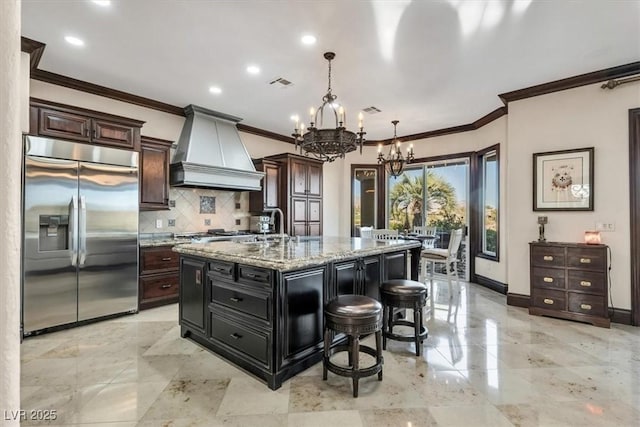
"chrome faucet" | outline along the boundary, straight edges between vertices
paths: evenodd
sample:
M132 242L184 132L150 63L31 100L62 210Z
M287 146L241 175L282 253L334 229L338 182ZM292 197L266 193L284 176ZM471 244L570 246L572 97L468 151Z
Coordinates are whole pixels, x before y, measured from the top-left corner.
M282 237L286 237L287 236L283 233L284 221L284 216L283 211L279 208L267 208L263 210L266 212L271 212L271 221L274 225L275 227L275 214L279 212L279 229L277 234Z

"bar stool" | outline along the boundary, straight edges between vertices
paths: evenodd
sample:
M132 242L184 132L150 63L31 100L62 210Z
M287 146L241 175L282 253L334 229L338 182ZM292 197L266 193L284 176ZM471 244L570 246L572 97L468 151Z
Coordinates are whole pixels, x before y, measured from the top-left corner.
M352 378L353 384L353 397L358 397L358 383L360 378L377 374L380 382L383 376L382 369L383 362L381 341L382 317L382 305L374 299L366 296L356 295L340 295L326 304L324 311L325 320L324 343L323 372L323 380L327 380L327 370L339 375ZM337 365L330 361L331 355L341 351L348 351L348 367ZM359 352L363 352L375 357L376 361L374 365L364 368L359 368ZM375 333L376 349L360 344L360 335ZM331 335L332 331L346 334L348 338L348 344L332 344Z
M396 279L383 282L380 287L380 296L383 306L383 349L386 349L386 338L394 340L408 342L415 342L416 352L416 356L420 356L422 342L427 338L428 334L427 330L423 324L423 309L426 303L427 293L427 287L423 284L416 281L404 279ZM394 321L393 308L408 308L413 309L414 322L402 319ZM401 335L393 333L393 327L397 325L414 327L414 332L413 336Z

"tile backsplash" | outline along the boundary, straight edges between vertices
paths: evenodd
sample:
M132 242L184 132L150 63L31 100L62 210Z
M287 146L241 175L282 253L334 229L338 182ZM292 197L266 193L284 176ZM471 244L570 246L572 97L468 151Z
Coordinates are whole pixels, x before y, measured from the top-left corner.
M175 201L175 205L168 210L156 211L140 211L139 216L139 233L146 233L175 232L173 233L186 232L205 231L211 228L222 228L226 230L245 230L249 228L249 193L206 189L171 187L169 196L171 201ZM161 220L162 228L156 228L156 220ZM170 220L174 220L174 226L169 226ZM203 209L203 202L207 208ZM204 225L208 221L211 225Z

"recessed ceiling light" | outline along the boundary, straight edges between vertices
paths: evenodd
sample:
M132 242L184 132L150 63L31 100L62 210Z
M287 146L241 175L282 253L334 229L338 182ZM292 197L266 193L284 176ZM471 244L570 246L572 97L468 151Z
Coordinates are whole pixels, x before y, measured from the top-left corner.
M220 94L222 93L222 89L216 86L212 86L209 88L209 92L213 94Z
M316 37L312 35L305 35L301 38L301 42L306 45L312 45L316 43Z
M111 5L111 1L109 0L92 0L93 3L102 7L107 7Z
M72 36L65 36L65 41L66 41L70 44L74 45L75 46L84 46L84 41L76 37Z
M246 71L250 74L256 75L260 73L260 69L258 66L252 65L248 65Z

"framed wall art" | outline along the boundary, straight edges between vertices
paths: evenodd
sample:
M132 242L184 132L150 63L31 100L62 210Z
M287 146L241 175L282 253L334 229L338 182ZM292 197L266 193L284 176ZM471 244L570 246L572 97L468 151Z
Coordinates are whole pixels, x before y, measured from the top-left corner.
M539 153L533 153L533 211L592 211L594 196L593 180L594 148L588 148Z

